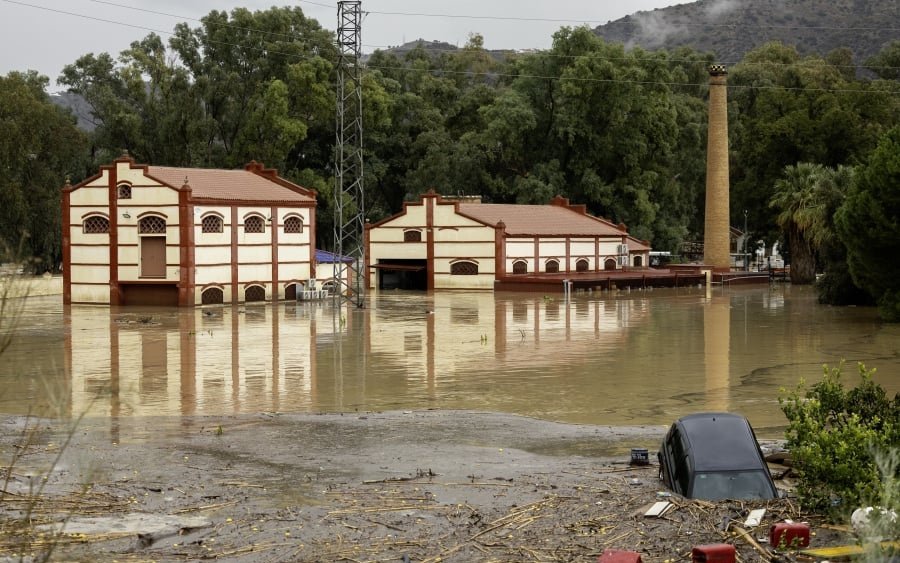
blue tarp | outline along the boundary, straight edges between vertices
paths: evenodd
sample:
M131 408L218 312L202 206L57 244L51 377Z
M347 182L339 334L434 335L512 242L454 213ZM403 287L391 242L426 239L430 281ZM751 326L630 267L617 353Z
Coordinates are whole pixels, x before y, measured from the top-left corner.
M334 263L338 262L347 263L353 263L355 259L349 256L342 256L339 258L337 254L325 250L315 249L315 258L317 263Z

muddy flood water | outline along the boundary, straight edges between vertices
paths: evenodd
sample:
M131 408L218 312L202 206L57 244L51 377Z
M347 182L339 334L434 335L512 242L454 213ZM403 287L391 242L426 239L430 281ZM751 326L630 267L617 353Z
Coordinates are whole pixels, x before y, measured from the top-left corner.
M192 309L63 306L59 295L28 299L11 345L0 358L0 413L56 416L125 417L163 415L220 415L268 412L339 412L436 409L460 409L514 413L552 421L608 425L665 425L684 413L703 410L733 410L748 415L761 437L778 435L785 422L777 401L780 388L820 379L823 365L846 361L846 382L856 382L856 361L878 369L876 379L892 394L900 390L900 326L880 323L874 309L818 306L813 289L777 284L748 288L682 289L574 294L568 303L559 295L460 292L371 294L364 309L335 306L331 301L208 307Z

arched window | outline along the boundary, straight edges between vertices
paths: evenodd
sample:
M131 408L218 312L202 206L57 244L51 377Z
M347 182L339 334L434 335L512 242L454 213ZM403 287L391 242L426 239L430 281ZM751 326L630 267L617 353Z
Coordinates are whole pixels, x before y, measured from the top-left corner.
M223 233L223 219L219 215L209 214L202 217L202 233Z
M140 219L138 223L138 230L140 234L166 234L166 221L162 217L151 215Z
M208 304L222 304L224 301L224 293L222 289L217 287L211 287L204 290L201 295L201 303L205 305Z
M265 294L265 290L262 286L256 285L246 287L245 292L245 301L252 302L265 301L266 297Z
M262 217L257 215L252 215L245 218L244 223L244 233L265 233L264 221Z
M478 275L478 264L470 261L460 261L452 264L450 270L451 275Z
M634 267L642 267L642 256L638 255L637 254L634 258Z
M83 234L96 234L109 233L109 221L106 217L95 215L86 218L83 223Z
M554 259L546 261L545 270L548 273L559 273L559 261Z
M292 301L297 301L297 294L298 284L293 283L286 286L285 289L284 296L285 300Z
M130 185L125 184L121 184L117 186L117 199L131 199L132 195L132 189Z
M417 230L405 230L404 233L404 242L422 242L422 235L421 231Z
M303 233L303 223L302 219L298 216L290 216L284 219L284 231L286 234Z
M513 263L513 274L523 274L527 273L527 262L523 260L518 260Z
M582 259L577 260L576 265L576 272L584 272L588 271L589 267L589 263L587 259L582 258Z
M607 258L604 262L604 269L607 270L616 270L617 268L617 264L615 259L613 258Z

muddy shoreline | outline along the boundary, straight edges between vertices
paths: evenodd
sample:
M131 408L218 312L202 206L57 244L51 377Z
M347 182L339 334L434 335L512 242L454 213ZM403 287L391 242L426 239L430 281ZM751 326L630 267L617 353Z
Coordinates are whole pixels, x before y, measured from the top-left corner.
M662 518L644 518L646 506L664 498L654 455L665 428L656 426L617 427L563 424L505 414L465 411L403 411L312 415L268 414L217 417L172 417L81 420L77 426L13 417L2 418L0 447L5 468L13 461L2 507L3 527L0 560L53 547L55 560L106 561L592 561L607 548L641 551L644 562L683 558L695 544L733 542L745 560L760 560L760 551L721 524L756 506L766 506L769 521L788 518L818 522L814 515L802 514L793 501L703 503L672 499L677 505ZM652 463L646 467L629 465L631 447L648 447ZM28 505L33 519L30 529L13 529ZM842 532L822 527L818 537L836 539ZM766 534L762 526L752 537Z

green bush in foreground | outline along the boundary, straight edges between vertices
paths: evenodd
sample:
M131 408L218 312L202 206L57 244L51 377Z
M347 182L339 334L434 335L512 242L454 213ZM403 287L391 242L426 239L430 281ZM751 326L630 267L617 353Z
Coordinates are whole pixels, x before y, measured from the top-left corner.
M807 388L803 380L792 392L782 391L778 401L789 422L785 435L794 463L794 472L798 479L797 492L801 503L808 509L846 518L856 507L877 504L882 492L882 479L875 456L896 448L900 442L900 395L889 400L883 388L871 379L875 370L867 370L863 364L859 364L859 381L856 387L846 390L841 380L843 363L834 369L825 366L823 380Z

